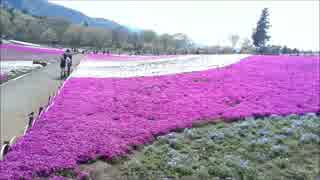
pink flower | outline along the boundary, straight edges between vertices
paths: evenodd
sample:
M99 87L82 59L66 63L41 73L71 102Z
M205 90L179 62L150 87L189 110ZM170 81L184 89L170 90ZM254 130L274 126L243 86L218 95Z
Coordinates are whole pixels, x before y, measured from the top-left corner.
M72 78L66 83L61 92L54 100L54 105L38 119L27 135L18 140L11 150L0 164L0 177L8 177L12 178L23 177L30 180L33 174L42 174L48 176L58 169L77 168L80 163L99 157L110 159L128 153L135 146L147 143L153 140L154 136L165 134L178 128L189 128L195 123L222 118L227 121L238 120L250 116L267 116L273 114L285 115L293 113L300 114L308 112L320 112L320 80L319 57L260 56L251 56L234 65L220 69L215 69L199 72L151 77L119 78Z

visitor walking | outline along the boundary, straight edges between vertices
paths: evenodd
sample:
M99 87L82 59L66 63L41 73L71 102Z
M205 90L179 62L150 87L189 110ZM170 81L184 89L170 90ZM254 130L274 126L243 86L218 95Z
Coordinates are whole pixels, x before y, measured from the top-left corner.
M64 54L63 55L63 59L64 57L67 68L67 75L69 76L71 72L72 60L72 55L69 49L68 48Z
M66 67L66 60L63 55L60 59L60 66L61 70L60 77L62 80L66 75L65 69Z
M72 59L69 57L66 58L67 70L67 76L69 76L71 72L72 63Z

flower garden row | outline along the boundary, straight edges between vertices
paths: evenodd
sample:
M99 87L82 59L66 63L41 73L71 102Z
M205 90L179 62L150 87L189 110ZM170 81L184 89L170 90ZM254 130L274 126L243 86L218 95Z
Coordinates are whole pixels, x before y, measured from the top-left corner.
M7 79L7 75L6 74L2 74L0 71L0 85L2 81L6 81Z
M124 55L106 54L89 54L86 56L88 60L105 61L105 60L112 61L124 61L141 60L152 60L168 58L173 58L178 56L176 55L170 55L152 56L144 56L128 55Z
M92 159L100 158L109 159L131 152L132 147L150 142L158 135L165 134L176 129L191 127L195 124L205 121L213 121L221 118L227 121L242 119L249 116L259 117L273 114L284 115L295 113L302 114L309 112L320 113L320 81L319 77L320 69L320 62L319 57L258 56L251 56L238 63L219 69L215 69L199 72L172 75L149 77L121 78L72 78L67 81L49 110L42 115L28 133L15 144L0 165L0 179L17 179L21 177L27 178L52 176L58 172L68 169L79 170L78 165Z
M44 48L25 46L21 45L9 44L1 44L0 46L1 56L1 60L4 61L24 61L37 60L41 59L50 60L55 59L55 61L57 61L57 57L63 54L64 51L62 49L48 48Z
M153 143L147 145L140 149L139 155L126 161L117 161L117 167L123 173L116 174L113 179L120 179L121 175L126 177L122 179L163 179L171 177L167 179L201 179L205 180L220 179L230 179L283 180L316 179L319 175L319 162L314 159L319 159L320 153L320 117L313 113L308 113L301 116L296 115L280 116L274 115L267 117L254 119L249 117L244 121L229 123L222 122L183 130L183 132L173 132L163 136L159 136ZM89 177L100 179L107 173L101 172L101 168L95 168L97 164L105 167L109 164L99 161L84 166L83 172L88 174Z
M8 49L14 49L14 50L30 52L37 53L56 54L62 54L64 51L62 49L50 48L45 48L35 47L19 45L11 44L1 44L0 47L1 50Z
M29 61L38 60L36 61L42 60L55 62L57 61L59 56L63 54L64 51L60 49L50 48L44 48L27 46L11 44L0 44L0 58L2 63L1 64L2 68L0 74L0 84L5 82L10 79L14 78L29 71L29 70L33 68L26 67L22 67L25 65L19 65L19 62L15 65L11 65L8 67L5 62L14 62ZM10 73L7 72L8 68L12 72Z

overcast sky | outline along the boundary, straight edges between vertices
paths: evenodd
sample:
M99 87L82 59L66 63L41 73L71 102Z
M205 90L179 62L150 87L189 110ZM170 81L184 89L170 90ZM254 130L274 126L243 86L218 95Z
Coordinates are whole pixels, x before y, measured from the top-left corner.
M99 17L113 20L121 24L144 29L150 29L154 30L158 33L177 33L179 32L187 34L193 40L198 43L209 45L231 45L227 38L232 34L237 34L242 38L250 38L252 31L255 27L263 8L267 6L270 10L270 21L272 26L270 29L271 38L269 44L282 45L287 45L293 48L295 47L306 50L310 49L315 50L319 50L319 1L235 1L152 1L100 1L86 0L77 1L50 0L50 2L62 5L80 11L89 16L94 17Z

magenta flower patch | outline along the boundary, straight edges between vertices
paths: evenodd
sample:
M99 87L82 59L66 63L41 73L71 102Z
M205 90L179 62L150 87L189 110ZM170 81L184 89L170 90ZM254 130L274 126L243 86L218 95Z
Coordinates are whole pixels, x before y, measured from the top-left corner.
M151 77L119 78L72 78L66 83L61 92L54 100L54 105L38 119L32 129L14 145L3 161L0 162L0 179L17 179L21 177L31 180L33 176L49 176L62 169L77 168L79 164L98 157L103 157L109 159L130 152L132 146L143 144L153 140L154 136L167 133L178 128L192 127L194 123L222 118L228 120L241 119L248 116L265 116L273 114L284 115L293 113L300 114L308 112L320 112L320 81L319 77L320 69L320 62L319 57L260 56L251 56L236 64L223 68L198 72Z
M9 49L13 49L18 51L22 51L36 53L55 54L62 54L64 51L61 49L50 48L46 48L34 47L26 46L11 44L1 44L0 47L1 50Z
M6 74L3 74L1 71L0 73L0 83L7 80L7 78L8 78Z

